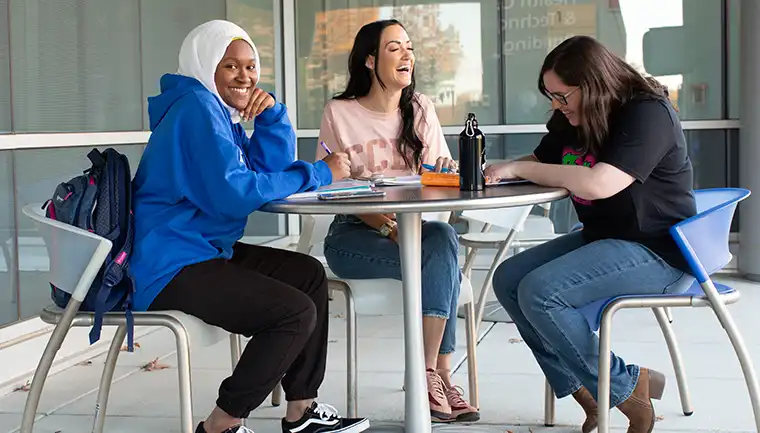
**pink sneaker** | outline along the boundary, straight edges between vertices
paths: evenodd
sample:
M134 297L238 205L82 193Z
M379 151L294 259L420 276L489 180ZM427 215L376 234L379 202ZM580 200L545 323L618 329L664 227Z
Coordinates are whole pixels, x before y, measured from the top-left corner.
M445 387L441 378L434 370L427 370L427 383L429 402L431 414L431 418L433 422L450 422L456 420L452 415L452 409L446 396L445 391Z
M468 403L463 396L464 393L461 387L455 386L446 388L445 393L446 397L451 409L453 419L458 422L474 422L479 421L480 417L479 411Z

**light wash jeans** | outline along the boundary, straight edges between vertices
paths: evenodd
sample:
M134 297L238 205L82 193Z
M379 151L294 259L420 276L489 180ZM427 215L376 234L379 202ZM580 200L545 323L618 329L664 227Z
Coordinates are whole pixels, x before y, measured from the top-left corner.
M668 293L668 289L685 274L673 267L640 243L611 239L586 243L581 232L573 232L515 255L501 264L494 275L494 291L499 301L514 321L525 343L529 346L558 398L572 394L583 385L597 399L599 340L577 308L598 300L624 294L657 294ZM611 359L611 390L610 403L613 408L628 399L637 384L640 370L637 365L626 365L624 360L612 353Z
M422 221L422 316L448 319L439 351L440 354L449 354L455 350L456 339L457 307L461 282L461 274L458 263L458 241L456 232L452 226L446 223L437 221ZM339 278L354 279L367 279L388 278L401 280L401 267L399 246L392 240L383 236L353 215L338 215L331 225L324 243L324 254L330 268Z

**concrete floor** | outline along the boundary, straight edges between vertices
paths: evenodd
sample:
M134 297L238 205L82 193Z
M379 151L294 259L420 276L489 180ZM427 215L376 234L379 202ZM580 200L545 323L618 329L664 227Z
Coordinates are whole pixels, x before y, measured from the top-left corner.
M655 405L660 418L655 431L708 432L754 432L754 422L745 383L733 352L725 334L709 309L674 310L674 325L685 361L695 412L691 417L683 417L668 353L661 333L651 311L623 311L616 316L613 349L627 361L664 371L669 380L664 399ZM559 433L578 432L584 415L570 398L557 402L557 426L552 428L543 427L543 375L512 324L484 324L481 328L483 338L478 348L478 358L482 421L474 425L439 426L433 431L482 432ZM177 387L173 339L168 331L159 330L141 338L136 353L122 353L117 369L108 408L106 432L179 432ZM404 406L403 321L400 315L359 317L359 408L362 415L370 418L375 432L386 431L403 419ZM75 366L49 378L40 407L35 432L66 433L90 431L98 382L104 356L97 356L90 363ZM214 346L194 351L192 359L195 416L200 419L214 406L218 384L230 371L228 342L222 341ZM337 294L332 309L330 346L327 377L319 399L345 411L345 332L341 296ZM760 327L760 285L730 278L720 278L721 282L732 284L742 291L742 300L729 308L744 335L754 360L760 360L760 338L756 332ZM26 393L18 391L0 398L0 433L18 430ZM273 408L267 402L253 413L249 425L258 433L280 432L279 421L284 412L283 407ZM142 371L141 366L156 358L169 368L148 372ZM625 432L626 419L613 409L614 432ZM466 363L455 375L456 381L467 389ZM458 354L464 354L464 325L460 319ZM477 288L484 277L484 272L475 272L474 283Z

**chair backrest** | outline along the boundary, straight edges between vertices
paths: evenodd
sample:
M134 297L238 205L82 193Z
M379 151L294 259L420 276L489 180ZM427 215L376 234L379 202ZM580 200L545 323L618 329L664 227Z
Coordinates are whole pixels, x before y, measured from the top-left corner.
M468 219L489 224L493 226L508 230L514 230L518 232L523 230L524 224L533 207L531 204L527 206L515 207L496 209L474 210L466 211L462 212L462 217Z
M688 263L695 278L701 283L707 281L710 275L726 266L732 258L729 248L729 240L731 224L738 203L750 196L750 190L738 188L719 188L695 191L695 196L698 214L671 227L670 232Z
M33 220L47 248L50 263L49 274L49 281L59 289L70 294L76 300L82 302L89 291L90 287L112 247L112 243L108 240L87 231L46 217L41 204L29 204L22 209L24 214Z

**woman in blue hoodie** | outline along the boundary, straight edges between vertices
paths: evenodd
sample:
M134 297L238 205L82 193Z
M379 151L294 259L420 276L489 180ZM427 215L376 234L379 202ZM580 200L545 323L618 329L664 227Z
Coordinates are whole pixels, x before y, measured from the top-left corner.
M148 99L152 134L134 178L135 245L130 268L135 282L135 310L180 310L228 331L252 337L232 375L222 382L214 411L197 427L197 433L228 433L250 431L241 426L241 419L262 403L281 378L288 402L286 415L282 422L282 432L360 432L369 427L366 419L342 419L332 407L314 402L325 374L328 330L327 282L323 266L312 257L288 251L239 243L249 215L270 201L325 185L349 175L349 162L345 154L335 153L313 164L295 160L295 136L284 105L256 87L260 65L256 48L244 29L225 21L210 21L191 31L180 49L178 73L162 76L160 95ZM249 139L239 120L255 118L255 131Z

